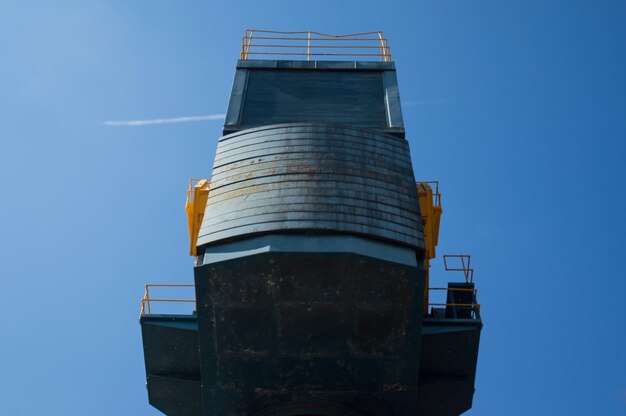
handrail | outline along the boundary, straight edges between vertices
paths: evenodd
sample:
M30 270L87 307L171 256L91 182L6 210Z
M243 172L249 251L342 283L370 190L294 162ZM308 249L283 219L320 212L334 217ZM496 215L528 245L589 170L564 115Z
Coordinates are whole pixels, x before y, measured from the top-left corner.
M196 303L195 297L194 299L174 299L154 298L150 298L150 292L149 288L154 287L194 287L194 284L145 284L145 288L144 295L141 302L141 307L140 316L147 315L145 314L151 315L151 302L163 302L186 303Z
M444 262L444 266L446 271L462 271L464 275L466 283L473 283L474 269L470 267L471 256L464 254L447 254L443 256ZM460 259L461 267L453 267L449 266L447 262L449 258L456 258Z
M186 203L192 203L194 199L194 186L200 181L204 179L202 178L190 178L189 181L189 186L187 192L187 198Z
M437 207L441 206L441 195L439 189L439 181L419 181L418 184L425 184L431 187L433 191L433 206ZM434 184L434 188L433 190L433 186Z
M150 298L150 288L157 287L195 287L195 284L145 284L145 291L141 303L141 307L140 316L151 315L151 303L155 302L176 303L196 303L196 299L160 298ZM465 292L472 292L472 303L426 303L429 307L433 306L456 307L471 308L475 318L479 316L481 305L476 301L477 293L477 289L471 288L448 288L430 287L428 291Z
M313 57L348 57L377 58L383 62L391 62L390 48L388 44L388 39L384 37L381 31L365 32L351 34L335 35L312 31L297 31L293 32L246 29L242 38L240 59L245 60L250 59L250 55L271 55L275 56L306 57L307 62ZM375 53L356 53L361 50L377 50ZM284 52L284 49L300 49L300 52ZM333 41L342 43L332 45L326 44ZM269 43L265 42L255 43L255 41L274 41ZM363 42L369 42L369 44L360 44ZM319 41L323 44L314 44Z
M429 290L433 290L452 291L461 291L472 292L475 294L477 294L477 289L473 288L444 288L432 287L434 288L429 288Z
M433 306L460 307L468 307L475 308L478 313L480 310L480 304L474 303L429 303L429 306Z
M434 303L428 302L429 307L435 306L452 307L467 308L471 308L471 312L474 318L480 318L480 311L481 305L477 301L477 289L473 288L428 288L428 290L438 291L455 292L472 292L472 303Z

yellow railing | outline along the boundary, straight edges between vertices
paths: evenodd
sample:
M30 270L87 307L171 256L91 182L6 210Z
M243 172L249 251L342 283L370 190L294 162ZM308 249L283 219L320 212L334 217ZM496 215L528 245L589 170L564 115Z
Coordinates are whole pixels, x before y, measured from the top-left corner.
M355 57L368 60L378 60L384 62L391 62L391 54L387 38L379 31L340 35L327 34L311 31L288 32L247 29L242 39L240 59L247 60L251 58L265 56L287 56L293 58L304 58L308 61L313 57L315 59L327 57Z
M469 308L471 312L472 318L478 318L480 315L480 305L477 301L477 290L472 288L428 288L429 291L446 291L446 300L447 298L447 292L472 292L472 303L435 303L429 302L428 307L436 306L441 307L450 307Z
M140 315L152 314L151 302L189 303L194 303L194 307L195 305L196 299L181 299L159 298L150 298L150 288L157 287L194 287L194 284L145 284L145 290L144 295L141 302L141 310Z
M152 298L150 295L150 288L159 287L175 287L179 288L184 287L189 288L193 288L194 284L146 284L144 295L141 302L141 310L140 315L152 315L152 303L155 302L159 303L163 302L178 303L194 303L194 309L195 307L196 299L162 298ZM471 308L472 314L475 318L479 317L480 309L480 304L476 302L477 291L476 289L466 288L429 288L428 291L445 291L472 292L472 303L428 303L428 307L438 306L439 307L454 307Z

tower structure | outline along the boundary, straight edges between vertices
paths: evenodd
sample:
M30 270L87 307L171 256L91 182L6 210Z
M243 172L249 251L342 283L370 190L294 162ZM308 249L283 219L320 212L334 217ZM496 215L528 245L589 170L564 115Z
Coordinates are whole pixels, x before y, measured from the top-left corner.
M465 256L444 259L462 261L461 267L446 267L463 271L465 279L440 290L443 301L429 306L429 261L435 256L441 211L438 187L426 182L416 183L404 129L395 67L385 38L378 32L336 37L307 31L296 33L245 31L222 136L218 143L211 179L192 183L188 196L190 251L195 258L195 310L190 314L152 313L154 299L147 284L141 317L149 402L168 416L295 415L459 415L471 407L481 322L469 261ZM288 60L270 59L285 52Z

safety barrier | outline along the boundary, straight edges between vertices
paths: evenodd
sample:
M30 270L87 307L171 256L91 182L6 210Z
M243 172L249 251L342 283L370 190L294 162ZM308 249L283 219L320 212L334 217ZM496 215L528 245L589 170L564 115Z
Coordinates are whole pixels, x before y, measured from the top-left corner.
M187 298L157 298L151 297L151 293L150 288L160 287L171 288L193 288L194 284L146 284L144 295L141 301L141 316L148 315L152 315L152 303L193 303L195 308L196 300ZM479 318L480 310L480 305L476 300L477 290L469 288L429 288L428 291L444 291L449 292L453 291L462 292L472 292L472 303L428 303L428 307L445 307L470 308L472 317L475 318Z
M384 62L391 62L390 48L387 40L380 31L340 35L334 35L311 31L289 32L247 29L242 39L240 59L245 60L256 57L287 56L293 59L306 57L307 62L312 59L343 57L358 58L362 60L378 60Z
M465 279L465 283L473 283L474 269L470 267L471 256L462 254L447 254L443 256L444 262L444 266L446 271L459 271L463 272ZM449 259L459 259L459 263L460 267L456 266L452 266L448 264Z
M472 299L471 303L437 303L429 302L427 306L432 307L458 308L468 310L472 319L480 319L480 305L477 301L477 290L473 288L429 288L428 291L446 291L446 299L449 299L448 292L471 292L472 296L471 299Z
M168 287L170 288L175 287L179 288L183 287L192 288L195 286L192 284L145 284L145 290L144 295L141 302L141 310L140 315L148 315L152 314L152 310L151 305L154 302L161 303L159 302L180 303L193 303L195 308L195 298L193 299L151 298L150 295L150 288L159 287Z

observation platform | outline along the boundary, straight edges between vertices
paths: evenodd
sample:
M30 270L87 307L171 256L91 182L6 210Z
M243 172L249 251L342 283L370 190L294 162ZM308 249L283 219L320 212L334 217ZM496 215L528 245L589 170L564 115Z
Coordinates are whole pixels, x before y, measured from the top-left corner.
M471 407L474 390L474 382L482 321L473 281L451 282L446 288L429 287L431 301L426 309L428 313L421 317L419 368L417 375L418 415L459 415ZM177 297L176 292L192 290L195 285L170 285L148 284L142 302L140 321L142 328L149 399L151 404L168 415L202 415L202 373L201 358L202 344L226 345L230 343L228 334L215 334L215 339L200 339L195 297ZM267 385L263 378L270 370L259 365L259 350L257 342L257 348L250 348L248 353L235 355L241 365L238 371L228 376L233 384L250 382L251 378L261 385ZM287 378L293 383L305 376L308 383L312 377L326 378L332 373L336 383L361 385L369 383L365 374L349 376L338 368L331 369L327 364L322 373L315 375L305 368L296 366ZM366 388L370 399L363 402L362 414L367 415L372 406L385 406L384 395L402 392L406 387L392 383L382 383L376 376ZM278 365L286 369L293 360L295 351L302 351L305 357L310 354L306 344L297 346L284 345L279 363L269 362L270 367ZM338 328L332 314L327 317L325 330L316 333L312 344L307 344L309 348L339 330L346 331L348 337L355 336L349 330ZM242 321L248 329L252 340L270 340L272 336L261 333L249 315ZM385 345L385 337L365 339L365 352L376 353L371 348L376 344ZM380 320L375 319L366 327L380 335ZM296 303L307 310L320 304L310 300ZM322 287L333 289L332 283L320 280ZM290 292L293 288L281 285L277 290ZM293 300L275 303L294 307ZM301 327L299 339L307 332L306 327ZM464 274L470 278L473 272L465 269ZM315 411L302 406L298 411ZM270 389L258 393L271 394ZM447 270L456 270L453 266Z

